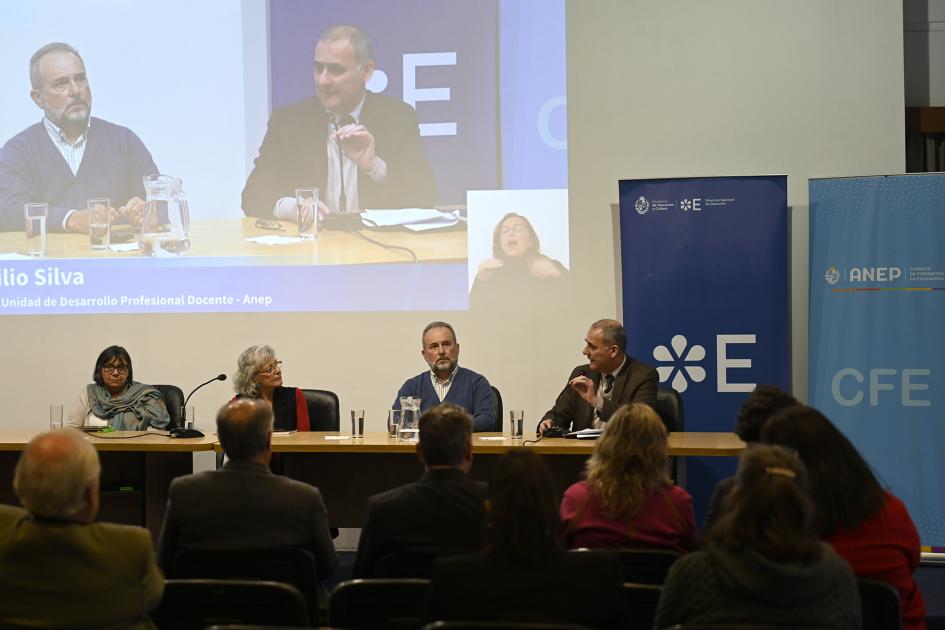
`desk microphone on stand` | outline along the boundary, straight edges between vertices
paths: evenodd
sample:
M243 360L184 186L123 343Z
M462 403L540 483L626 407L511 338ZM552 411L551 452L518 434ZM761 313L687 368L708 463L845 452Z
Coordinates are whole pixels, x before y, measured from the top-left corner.
M169 432L171 438L187 438L204 437L204 434L198 430L191 428L186 428L186 412L187 404L194 393L206 385L215 381L225 381L228 377L222 373L199 385L191 391L185 399L181 409L181 427L173 429Z

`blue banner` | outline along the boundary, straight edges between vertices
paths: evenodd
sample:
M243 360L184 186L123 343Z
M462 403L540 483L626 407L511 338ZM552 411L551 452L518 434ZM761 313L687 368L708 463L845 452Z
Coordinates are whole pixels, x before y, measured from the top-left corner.
M620 238L624 324L628 333L630 354L656 366L662 386L677 389L684 401L686 431L733 431L740 405L756 384L774 384L790 390L790 345L787 200L785 176L736 177L636 180L620 181ZM700 520L716 481L733 473L737 462L732 458L689 458L687 487L694 498Z
M890 491L904 500L919 531L924 551L945 551L945 461L940 450L945 442L941 411L945 374L945 256L942 246L945 230L945 175L928 175L811 180L810 184L810 289L809 388L811 404L824 412L851 439Z

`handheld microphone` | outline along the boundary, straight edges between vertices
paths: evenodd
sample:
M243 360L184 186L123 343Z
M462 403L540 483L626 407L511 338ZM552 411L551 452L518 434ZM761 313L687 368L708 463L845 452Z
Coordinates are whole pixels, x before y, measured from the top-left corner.
M215 377L199 385L190 392L184 401L181 410L181 420L182 426L171 430L169 433L171 438L194 438L205 437L201 431L194 429L189 429L184 426L186 423L186 406L193 394L201 388L210 383L216 381L223 381L227 379L226 375L221 373Z

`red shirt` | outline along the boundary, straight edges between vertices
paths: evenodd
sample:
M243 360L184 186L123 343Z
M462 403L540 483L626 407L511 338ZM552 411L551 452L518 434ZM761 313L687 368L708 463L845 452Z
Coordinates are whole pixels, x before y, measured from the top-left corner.
M826 538L838 554L850 564L857 576L884 581L897 589L900 595L903 618L903 630L922 630L926 629L924 600L913 575L920 561L920 543L917 531L905 506L897 497L886 492L886 502L879 513L852 532L839 528L833 535Z
M629 523L615 520L604 515L599 497L588 486L586 480L571 485L564 495L560 508L560 516L566 527L566 547L571 548L630 548L635 547L662 548L685 553L695 547L695 525L692 498L685 490L675 485L651 494L647 497L638 513Z

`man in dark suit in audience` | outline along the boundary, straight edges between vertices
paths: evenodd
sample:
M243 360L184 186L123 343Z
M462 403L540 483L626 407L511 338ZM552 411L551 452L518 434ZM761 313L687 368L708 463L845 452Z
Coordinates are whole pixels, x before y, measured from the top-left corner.
M632 403L655 404L659 379L657 372L653 367L626 354L627 337L622 325L615 320L603 319L592 324L585 339L586 345L583 353L588 359L588 363L577 367L572 371L567 384L558 397L553 408L546 413L539 425L539 431L555 426L573 431L589 428L602 428L613 413L622 405Z
M472 462L472 417L460 407L443 403L428 410L420 417L417 455L427 470L419 481L378 494L368 500L366 519L361 534L354 569L354 578L428 574L433 557L479 551L481 544L486 489L483 484L471 481L467 476ZM384 565L399 554L411 554L410 561L398 565L395 560L387 570Z
M175 479L170 486L168 504L158 546L158 563L170 574L178 549L218 551L297 547L311 550L314 556L319 579L331 575L337 563L337 556L329 531L326 509L319 490L313 486L273 474L269 467L273 421L272 408L266 402L252 399L237 399L222 407L217 415L217 433L229 460L221 470L207 471Z
M28 444L16 467L13 489L26 509L0 504L0 627L152 627L148 615L160 602L165 582L155 563L150 534L141 527L93 522L98 511L100 466L97 453L81 432L68 428L39 435Z

